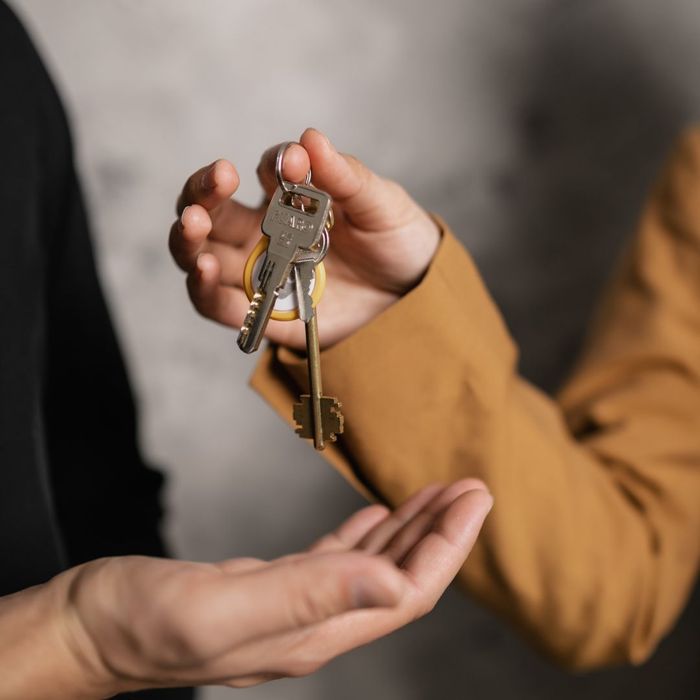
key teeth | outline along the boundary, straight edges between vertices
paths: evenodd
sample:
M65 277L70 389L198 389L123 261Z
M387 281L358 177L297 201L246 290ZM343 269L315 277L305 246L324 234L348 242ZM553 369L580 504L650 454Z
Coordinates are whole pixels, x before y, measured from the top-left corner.
M293 419L296 425L295 430L296 434L301 436L304 431L304 402L300 403L295 403L293 406ZM302 400L305 397L301 397Z
M247 312L239 332L238 341L238 345L242 348L255 322L261 304L264 299L264 294L260 292L255 292L251 301Z
M240 330L243 333L248 334L254 323L261 304L264 298L263 294L259 292L255 292L249 306L248 312L247 312Z
M330 441L336 441L338 435L342 434L344 430L344 416L342 412L342 403L333 398L333 402L329 407L328 411L330 415L334 417L337 423L337 430L330 433L329 438Z
M344 417L341 410L343 405L333 397L321 396L322 406L323 439L334 443L344 430ZM313 439L313 419L311 405L311 397L307 395L301 395L300 402L293 405L293 418L296 424L295 433L305 439Z

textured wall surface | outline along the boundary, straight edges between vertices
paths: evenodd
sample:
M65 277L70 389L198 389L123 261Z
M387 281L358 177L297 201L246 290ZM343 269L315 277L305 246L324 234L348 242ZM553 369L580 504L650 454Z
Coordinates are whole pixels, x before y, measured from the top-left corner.
M700 3L696 0L438 0L429 4L415 0L309 0L294 3L268 0L13 0L50 65L71 114L105 282L141 402L142 443L149 458L170 474L168 531L180 555L200 560L246 554L267 557L298 549L360 505L362 501L245 386L254 360L237 351L234 332L198 319L186 299L182 277L169 260L165 244L176 194L188 173L219 156L233 159L242 175L241 199L254 203L259 196L254 169L264 147L296 137L307 124L325 129L342 149L357 154L379 172L400 180L425 206L443 214L473 252L522 349L522 371L545 388L553 388L571 362L596 295L636 217L643 194L678 128L700 115ZM549 666L501 623L452 590L431 617L391 637L339 660L309 679L273 683L244 693L258 700L480 698L697 698L700 606L697 595L678 629L646 667L573 678ZM209 689L205 700L229 698L237 691Z

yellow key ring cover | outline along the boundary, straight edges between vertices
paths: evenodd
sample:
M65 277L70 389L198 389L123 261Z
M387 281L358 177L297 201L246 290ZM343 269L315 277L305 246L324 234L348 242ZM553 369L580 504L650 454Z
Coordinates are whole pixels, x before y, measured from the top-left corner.
M252 251L247 260L244 268L243 277L243 284L245 292L250 302L256 290L253 281L255 272L256 264L265 254L268 247L269 239L264 235ZM313 307L315 308L322 296L325 288L326 280L326 274L323 261L315 267L314 283L311 293ZM276 308L272 312L271 316L272 320L287 321L295 320L299 318L297 305L292 309L281 310Z

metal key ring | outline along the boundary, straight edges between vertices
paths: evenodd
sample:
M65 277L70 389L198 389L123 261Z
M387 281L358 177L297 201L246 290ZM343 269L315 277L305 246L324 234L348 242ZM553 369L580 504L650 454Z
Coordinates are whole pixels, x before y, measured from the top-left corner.
M328 253L330 241L329 238L329 232L328 228L324 228L320 241L320 247L316 250L309 250L307 254L301 253L295 258L295 262L313 262L316 266L323 261Z
M275 174L277 181L280 187L284 192L289 193L293 189L289 187L283 177L282 173L283 157L288 147L295 144L300 145L298 142L283 142L280 146L276 155ZM311 169L309 169L304 180L304 185L308 186L311 182L311 178L312 174Z

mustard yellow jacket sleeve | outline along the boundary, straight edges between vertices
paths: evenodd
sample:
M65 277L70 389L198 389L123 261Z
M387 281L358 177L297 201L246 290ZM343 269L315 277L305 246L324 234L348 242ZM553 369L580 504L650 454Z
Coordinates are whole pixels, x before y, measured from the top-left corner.
M422 283L367 326L322 354L324 389L343 401L347 429L339 444L326 452L327 459L360 491L395 505L427 482L473 476L484 479L496 501L476 547L458 578L471 594L515 623L539 646L567 666L582 668L644 660L674 623L688 596L700 561L700 131L690 131L679 141L645 208L637 234L605 298L580 363L560 395L553 400L517 376L515 347L468 254L446 228L436 256ZM255 372L252 385L289 421L299 384L305 383L303 362L285 348L270 348Z

